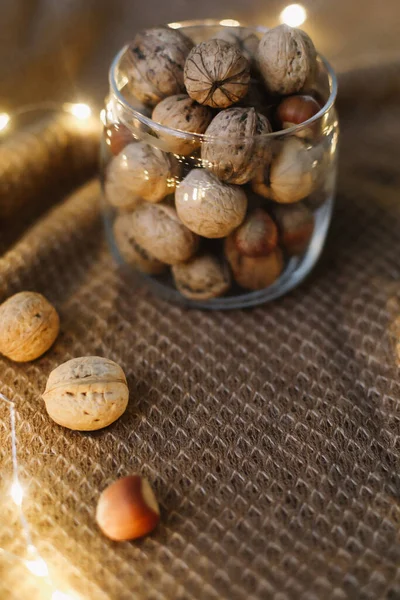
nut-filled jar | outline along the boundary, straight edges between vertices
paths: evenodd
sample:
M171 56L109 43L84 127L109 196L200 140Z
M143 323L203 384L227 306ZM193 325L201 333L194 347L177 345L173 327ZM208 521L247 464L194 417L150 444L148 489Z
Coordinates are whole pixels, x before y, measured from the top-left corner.
M316 263L323 247L332 213L336 176L336 159L339 131L335 102L337 87L335 74L327 61L317 53L309 36L303 31L282 26L271 29L256 27L223 28L218 22L176 24L142 31L118 53L110 69L110 90L103 113L102 172L106 231L114 255L127 271L141 274L154 289L168 299L203 308L237 308L255 305L278 297L300 283ZM243 47L243 40L251 40L251 46Z

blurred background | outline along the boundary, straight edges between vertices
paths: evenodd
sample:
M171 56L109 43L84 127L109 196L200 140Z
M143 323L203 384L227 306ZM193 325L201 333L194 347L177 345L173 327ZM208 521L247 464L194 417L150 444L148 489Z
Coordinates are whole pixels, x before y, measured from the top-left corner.
M107 70L113 56L124 43L132 38L136 30L154 25L191 19L235 19L246 23L273 26L280 22L282 11L292 2L280 0L107 0L1 0L0 39L0 111L11 111L20 105L49 100L102 102L107 90ZM348 71L358 67L400 62L399 30L400 26L400 0L303 0L302 5L305 10L303 27L312 37L319 51L327 56L339 72ZM295 25L301 18L296 10L285 14L288 23Z

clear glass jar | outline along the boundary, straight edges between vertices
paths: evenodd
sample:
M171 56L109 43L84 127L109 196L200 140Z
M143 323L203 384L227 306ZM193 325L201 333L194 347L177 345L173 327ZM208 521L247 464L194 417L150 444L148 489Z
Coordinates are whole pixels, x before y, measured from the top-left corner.
M141 273L156 291L168 299L200 308L226 309L252 306L277 298L299 284L315 265L323 247L332 213L336 176L336 153L339 133L337 113L334 106L337 89L336 76L324 57L318 56L318 74L308 92L317 98L322 108L307 122L280 131L237 140L188 133L163 126L151 119L151 109L139 103L129 92L128 80L124 68L127 46L115 57L110 70L110 91L102 116L104 127L102 146L102 176L106 232L113 254L129 273ZM230 202L233 194L237 203L238 221L243 220L244 213L257 215L268 213L278 232L278 250L257 258L239 255L231 240L236 233L229 233L223 224L210 230L202 226L201 201L220 206ZM236 168L233 153L242 151L244 143L251 155L266 157L252 178L241 185L227 185L209 174ZM223 28L217 21L170 24L197 43L217 36ZM261 38L266 29L258 27L245 29ZM265 106L256 106L259 112L268 113L268 100L265 96ZM216 211L214 223L226 218ZM192 255L208 258L193 261ZM177 213L189 228L182 225Z

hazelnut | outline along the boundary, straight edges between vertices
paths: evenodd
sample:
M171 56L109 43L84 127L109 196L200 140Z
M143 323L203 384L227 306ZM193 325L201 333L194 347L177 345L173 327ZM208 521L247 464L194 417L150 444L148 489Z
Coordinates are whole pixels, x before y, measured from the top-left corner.
M312 78L316 72L317 66L317 54L312 41L304 31L283 24L267 31L259 43L258 54L258 65L268 90L272 93L277 93L283 95L294 94L303 88L304 84Z
M169 156L160 150L142 142L136 142L128 145L111 161L107 168L105 178L105 193L108 200L113 206L123 209L133 209L144 200L151 202L158 202L175 189L175 164Z
M220 39L237 46L242 54L249 62L251 64L255 63L256 59L259 42L260 41L257 35L250 30L243 27L223 27L219 33L214 36L214 39Z
M220 262L214 255L202 255L193 258L189 261L172 267L172 271L176 287L182 295L195 300L204 300L221 296L229 290L231 282L230 271L225 264Z
M161 262L172 265L189 260L193 256L197 249L199 238L183 224L179 218L176 211L173 207L165 205L156 205L146 204L139 207L132 215L132 228L131 233L138 245Z
M157 275L164 271L166 265L155 258L147 251L138 244L132 233L132 213L122 213L116 217L113 230L114 230L115 242L122 257L128 264L133 266L145 273Z
M312 236L314 229L314 217L312 212L302 203L298 203L288 206L280 205L275 207L274 212L274 216L278 225L281 243L288 255L298 255L303 253L307 248Z
M267 118L256 112L254 108L246 108L234 107L222 111L216 115L207 129L202 145L201 154L204 167L216 175L219 179L228 183L243 184L251 180L260 166L269 162L271 158L271 153L269 141L263 135L273 131Z
M167 142L168 147L171 152L185 156L197 148L200 144L200 140L191 139L179 133L184 132L199 134L203 134L207 128L212 119L212 111L208 107L200 105L194 100L185 94L171 96L163 100L155 107L151 118L162 125L179 131L173 134L159 133L160 137Z
M131 475L120 479L108 486L101 494L98 501L96 512L96 521L103 534L114 541L123 541L137 539L150 533L157 525L160 519L160 510L154 493L147 479L137 475Z
M221 183L218 178L206 170L197 168L191 170L179 185L175 194L176 210L183 223L192 231L207 238L218 238L226 236L243 222L247 207L247 198L245 192L238 186Z
M291 137L283 142L277 155L267 167L261 167L257 172L255 177L252 182L253 191L265 197L284 204L296 202L303 199L311 193L315 184L314 179L315 175L314 160L312 154L301 140L296 137Z
M167 27L160 27L144 30L137 33L133 41L129 46L122 66L128 78L128 88L141 102L153 106L165 97L184 92L183 71L186 59L193 46L191 40L177 30Z
M184 76L185 85L189 96L198 102L216 108L225 108L233 104L246 95L250 78L250 65L237 46L219 39L212 39L201 43L192 49L185 63Z
M279 105L277 109L277 117L279 124L282 129L286 129L296 125L301 124L310 119L318 113L320 109L319 103L310 95L299 95L285 98ZM311 137L316 131L316 124L309 127L296 132L296 135L300 137Z
M243 223L231 234L237 249L241 254L252 257L266 256L276 248L278 241L278 232L276 224L266 211L260 208L257 208L250 212Z
M71 359L60 365L50 373L43 396L48 414L57 424L73 430L86 431L98 430L109 425L118 419L124 412L128 403L129 393L125 375L120 366L114 362L105 358L93 356Z
M7 299L0 307L0 353L12 360L18 362L28 362L36 359L46 352L53 344L59 333L59 317L54 307L41 294L32 292L20 292Z
M120 123L113 123L108 126L104 128L104 137L106 145L114 156L120 153L127 145L133 141L132 133L130 131L126 126Z
M240 286L247 289L256 290L264 289L272 284L281 274L283 270L284 264L282 252L278 247L266 256L256 257L245 256L238 251L232 235L225 240L225 255L231 267L234 279Z

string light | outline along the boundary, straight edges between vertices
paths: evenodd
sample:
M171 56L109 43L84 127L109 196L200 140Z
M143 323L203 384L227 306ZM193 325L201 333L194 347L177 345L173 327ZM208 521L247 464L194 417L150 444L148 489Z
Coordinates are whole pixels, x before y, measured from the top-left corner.
M28 523L22 510L22 503L24 494L23 489L19 481L18 472L17 447L15 403L0 392L0 400L4 402L9 407L11 430L11 441L13 474L13 482L10 489L10 495L16 505L19 509L19 515L21 523L27 543L27 554L33 558L25 560L15 554L11 553L0 547L0 552L19 561L35 576L45 580L52 590L51 600L80 600L77 596L56 589L49 573L48 565L40 555L37 548L33 545Z
M304 23L307 17L306 9L300 4L290 4L281 12L280 17L281 22L292 27L298 27Z
M8 125L10 120L10 116L6 113L0 113L0 132L6 129Z
M64 108L78 119L83 120L89 119L92 114L92 110L88 104L80 103L71 104L71 103L64 104Z

